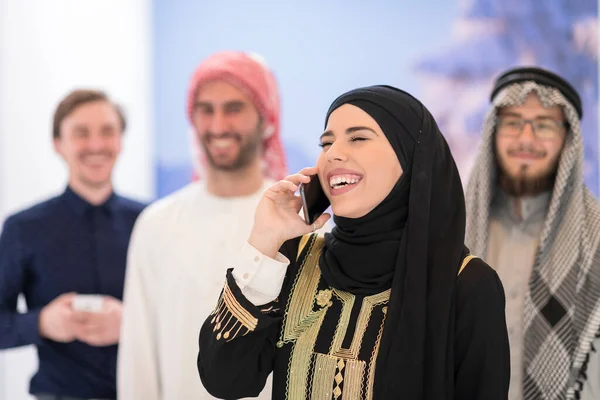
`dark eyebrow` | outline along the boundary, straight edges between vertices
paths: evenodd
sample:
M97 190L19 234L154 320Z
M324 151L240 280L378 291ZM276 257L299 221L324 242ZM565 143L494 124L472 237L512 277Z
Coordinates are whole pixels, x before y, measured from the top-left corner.
M212 108L213 104L209 102L199 101L194 103L194 107L197 108L201 107L204 108Z
M366 130L371 132L378 136L377 132L376 132L372 129L368 127L362 126L357 126L355 127L351 127L347 129L345 133L348 135L353 133L357 131ZM325 137L329 137L334 136L333 131L329 130L323 133L320 137L322 139Z
M514 112L503 111L501 110L496 113L500 116L513 116L520 117L522 116L518 113Z
M233 108L241 108L246 105L245 104L243 101L239 100L231 100L233 101L229 101L224 104L224 108L228 109Z
M88 127L84 124L77 124L74 126L74 130L79 131L87 131L88 129Z

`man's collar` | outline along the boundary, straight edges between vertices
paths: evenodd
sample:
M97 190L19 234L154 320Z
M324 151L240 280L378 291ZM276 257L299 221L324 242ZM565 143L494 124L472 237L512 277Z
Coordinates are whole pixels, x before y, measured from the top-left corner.
M542 193L534 196L518 197L518 198L508 195L500 189L498 189L494 201L495 205L506 211L512 220L519 223L527 222L531 222L540 218L544 218L550 203L552 192L548 191Z
M112 191L110 195L101 205L93 205L77 193L68 185L61 197L66 201L70 208L72 210L78 215L83 215L90 210L99 209L109 214L115 213L118 202L118 196Z

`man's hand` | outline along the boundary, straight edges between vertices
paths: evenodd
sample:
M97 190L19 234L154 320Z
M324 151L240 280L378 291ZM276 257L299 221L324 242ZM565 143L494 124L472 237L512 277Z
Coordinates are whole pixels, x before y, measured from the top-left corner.
M104 306L102 311L97 313L76 311L73 312L73 319L75 323L75 338L92 346L107 346L117 344L119 340L121 323L122 305L121 301L109 296L104 296Z
M76 340L76 330L73 318L72 302L77 293L65 293L55 299L43 308L39 315L39 332L41 337L58 342L67 343Z

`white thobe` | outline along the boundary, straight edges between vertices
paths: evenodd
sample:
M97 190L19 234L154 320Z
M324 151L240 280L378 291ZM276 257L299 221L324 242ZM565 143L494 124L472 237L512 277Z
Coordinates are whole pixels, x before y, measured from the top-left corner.
M129 252L125 286L123 318L118 363L118 397L123 400L193 400L214 399L203 387L197 370L198 338L202 324L214 308L224 284L227 270L237 258L251 231L256 207L265 189L274 182L267 181L262 189L250 196L230 198L218 197L210 194L203 183L194 183L154 203L141 214L133 231ZM271 399L270 377L259 399Z

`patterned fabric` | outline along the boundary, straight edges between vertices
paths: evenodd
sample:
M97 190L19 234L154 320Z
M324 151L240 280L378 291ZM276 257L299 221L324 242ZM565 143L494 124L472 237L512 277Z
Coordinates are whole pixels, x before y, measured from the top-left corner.
M280 102L277 84L275 77L263 59L258 55L239 52L221 52L212 55L198 66L192 76L188 91L187 104L187 115L192 124L193 106L199 87L206 82L216 80L223 80L239 88L251 99L265 122L263 155L265 175L274 180L282 180L287 174L287 168L285 156L280 136ZM197 135L193 134L192 136L198 163L196 164L195 178L200 180L207 165L206 155L197 139Z
M550 204L541 237L525 302L524 317L525 344L523 393L525 399L574 399L583 384L586 358L590 350L591 343L600 326L600 205L583 184L583 146L579 119L574 108L558 90L531 81L508 86L496 96L485 120L482 138L482 146L467 188L467 227L466 242L471 250L485 259L488 241L490 204L496 187L496 170L494 137L498 108L522 104L529 93L535 91L545 107L561 105L570 126L562 153Z
M299 270L291 272L291 292L279 295L288 301L266 304L260 309L250 306L230 273L216 307L208 319L212 340L222 345L266 328L263 314L279 319L281 314L274 314L273 305L281 305L284 312L276 346L280 355L286 361L274 361L273 365L286 365L285 394L287 400L319 399L348 400L372 400L374 396L374 387L376 376L376 361L379 353L381 339L387 315L391 289L372 295L357 295L330 287L321 274L319 263L320 255L325 245L324 236L317 234L308 234L301 238L296 259L300 264ZM462 273L470 262L477 257L468 254L463 260L458 275ZM229 352L227 357L234 358ZM273 396L278 399L285 396Z

